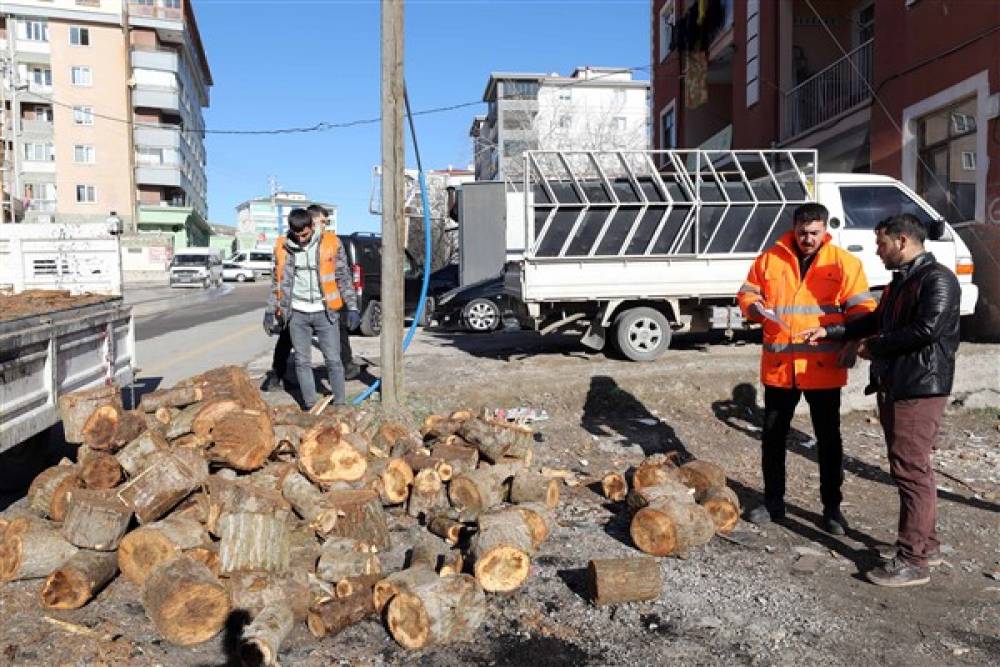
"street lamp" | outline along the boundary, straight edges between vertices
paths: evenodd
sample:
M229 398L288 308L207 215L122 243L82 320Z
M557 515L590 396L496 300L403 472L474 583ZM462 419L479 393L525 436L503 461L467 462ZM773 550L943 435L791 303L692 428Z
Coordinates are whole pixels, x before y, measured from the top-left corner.
M108 233L116 239L117 243L117 261L119 277L119 287L118 292L119 296L124 296L124 259L122 256L121 235L123 230L123 225L122 221L117 215L115 211L111 211L105 222Z

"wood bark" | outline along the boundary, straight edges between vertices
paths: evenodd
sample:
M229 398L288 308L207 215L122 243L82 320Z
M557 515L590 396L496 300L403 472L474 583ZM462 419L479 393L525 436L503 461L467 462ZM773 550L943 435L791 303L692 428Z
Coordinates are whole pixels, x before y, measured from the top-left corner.
M421 429L421 435L425 438L439 438L444 437L458 433L461 429L466 420L452 419L439 415L430 415L425 419Z
M220 571L224 575L237 571L254 571L283 572L288 568L290 553L290 538L287 512L258 513L242 511L224 514L219 521L219 543Z
M173 451L158 450L149 456L147 468L134 478L118 492L120 498L131 506L139 523L144 524L161 518L193 490L205 482L208 477L208 464L197 450L180 449Z
M347 538L332 538L323 544L319 560L316 567L316 575L323 580L334 584L348 578L369 575L377 575L382 573L381 564L377 555L370 552L366 546Z
M457 508L474 512L482 512L501 503L506 499L508 492L507 482L519 470L518 466L506 465L493 465L453 477L449 485L449 497L453 505Z
M333 598L325 600L315 605L310 609L307 619L307 625L313 636L320 638L330 635L334 635L346 628L364 619L375 615L375 611L372 594L363 588L352 595L342 598Z
M405 502L409 496L409 491L414 479L414 473L410 466L401 458L389 458L370 460L365 479L370 479L368 487L377 490L383 504L387 506L400 504Z
M189 449L201 452L203 456L210 445L211 441L193 433L189 433L176 438L171 442L173 449Z
M58 407L63 424L64 438L68 443L78 444L83 442L83 429L90 416L99 406L110 403L115 403L121 407L121 401L118 387L102 385L94 388L76 391L59 397L58 402Z
M709 488L701 495L700 502L708 511L718 532L722 534L729 534L735 527L739 520L741 510L739 500L735 492L727 486L715 486Z
M231 479L218 474L210 476L205 485L208 498L207 518L204 524L213 535L220 536L219 521L223 515L241 511L259 513L289 512L292 508L280 491L264 488L244 479Z
M449 481L454 474L452 465L447 461L440 457L422 452L412 452L403 457L405 461L415 473L428 469L435 471L443 482Z
M370 597L372 596L374 585L379 581L385 577L381 572L376 574L349 577L339 580L335 585L334 590L336 598L341 598L348 597L362 591Z
M185 408L176 414L164 431L164 435L168 440L172 440L184 435L192 433L192 423L195 417L204 406L201 404L194 404Z
M177 557L184 551L209 545L212 541L203 525L190 517L180 517L172 515L162 520L142 526L123 537L118 548L118 565L124 577L135 584L142 585L152 570L162 563Z
M473 418L463 422L458 434L467 441L478 449L480 456L492 463L497 463L505 456L512 443L510 440L503 438L491 424L479 418Z
M329 535L337 523L337 513L335 508L329 506L322 492L317 488L304 476L296 471L292 471L284 477L281 487L282 494L299 516L304 520L321 536Z
M668 498L675 502L685 504L694 502L694 491L675 477L668 477L658 484L639 488L633 488L629 493L626 500L628 506L632 511L637 511L649 505L653 500L661 498Z
M134 477L143 471L148 465L149 458L154 452L169 449L169 444L161 433L154 431L147 431L128 444L114 455L119 465L130 477Z
M479 462L479 453L477 449L469 446L444 442L440 442L433 445L432 450L432 455L449 463L452 468L452 477L476 470Z
M700 502L707 490L714 487L726 487L726 475L723 468L711 462L702 460L693 460L681 466L678 471L685 483L695 490L695 499Z
M600 559L590 561L587 570L587 578L592 601L597 605L615 604L624 602L653 600L659 597L662 587L662 574L659 562L652 558L640 557L635 558Z
M180 408L167 407L157 409L154 413L154 418L161 427L167 427L180 412Z
M258 389L250 379L245 369L235 366L226 366L217 368L187 379L178 384L184 386L197 386L202 388L206 399L227 398L237 402L246 409L259 410L267 410L268 406L262 398Z
M643 552L657 556L684 555L691 549L707 543L715 533L715 526L709 513L705 508L693 502L685 502L668 495L651 500L647 506L641 509L633 516L630 526L630 533L634 543Z
M83 444L95 450L114 450L120 448L143 432L146 428L146 422L140 415L134 412L125 410L117 403L106 403L95 410L87 420L82 431Z
M389 603L386 615L389 632L398 643L406 648L415 649L469 639L482 623L486 613L486 604L484 591L471 576L459 574L420 584L396 595Z
M332 491L327 494L328 501L338 513L338 520L331 534L354 539L382 551L387 551L390 547L388 524L378 493L369 489L353 490Z
M242 572L234 573L224 581L229 591L232 608L246 611L253 617L261 613L266 607L276 604L288 604L295 622L305 620L313 595L309 578L316 579L313 575L297 571L290 571L279 575L259 572Z
M529 530L534 548L536 548L549 537L556 527L556 522L553 510L543 503L533 502L519 504L513 507L520 513Z
M225 398L214 398L198 405L191 417L191 432L207 440L211 439L212 433L217 423L231 413L246 409L236 400Z
M292 425L279 424L273 426L274 436L274 454L284 456L284 455L293 456L296 454L306 429Z
M465 524L459 521L453 519L446 515L440 514L431 519L427 525L430 532L444 539L451 544L454 545L458 543L466 529Z
M265 464L275 445L273 430L269 415L266 411L240 410L232 410L214 422L211 431L211 439L213 443L209 451L212 461L240 471L249 471L259 469Z
M181 646L188 646L204 642L216 635L225 624L231 610L228 592L207 567L185 556L181 555L158 565L150 574L143 587L142 601L147 614L160 634L171 643Z
M327 426L319 426L306 432L300 444L298 462L300 470L313 481L320 484L328 484L338 481L358 481L364 476L367 466L367 451L361 448L362 440L345 439L339 428Z
M46 577L78 551L77 547L68 542L59 531L58 527L46 521L32 517L20 517L11 521L4 532L3 541L0 545L0 582Z
M182 407L195 403L203 399L203 391L197 387L186 387L182 386L159 390L145 394L140 401L139 409L144 412L154 412L161 408Z
M377 612L381 614L392 598L400 592L409 590L413 587L427 582L436 580L440 578L433 569L426 567L416 567L402 570L391 574L374 585L372 595L373 603Z
M416 473L407 506L407 514L425 521L431 516L448 507L448 499L442 480L434 468L426 468Z
M484 590L492 592L508 592L518 589L525 581L529 573L534 544L530 529L522 514L514 508L481 515L479 519L479 530L471 540L469 554L473 563L473 571L477 582Z
M560 493L558 480L547 478L536 472L525 470L517 471L511 481L510 498L511 503L540 502L553 509L558 505Z
M441 576L446 576L460 572L463 564L462 552L454 548L452 544L435 536L421 533L415 541L411 550L408 568L427 567L436 571Z
M669 454L657 454L647 458L638 466L633 475L632 484L633 488L639 489L660 484L668 480L680 480L677 470L676 457Z
M63 459L60 463L44 470L31 482L27 494L28 504L32 511L43 517L48 517L56 521L60 521L64 519L70 493L73 489L80 488L82 483L79 477L79 467L74 465L67 459Z
M302 411L298 406L277 406L271 410L272 420L275 425L288 425L297 427L306 430L312 429L318 424L330 421L327 416L321 416Z
M115 553L79 550L46 578L40 595L43 607L50 609L76 609L83 606L100 592L103 587L113 579L118 571Z
M294 623L293 613L288 602L276 602L265 607L242 631L239 653L243 665L274 667L278 665L278 655L282 645L291 631Z
M370 449L373 455L383 458L387 458L391 456L396 444L399 440L407 437L410 433L408 428L404 425L394 422L384 422L377 429L371 440Z
M270 491L275 491L280 492L285 479L289 475L296 471L295 463L280 461L272 461L260 469L244 477L245 480L258 487Z
M111 489L118 485L123 479L123 470L115 456L105 452L94 452L87 457L86 461L82 462L79 477L84 486L89 489L104 490Z
M182 553L186 556L204 565L216 576L221 576L221 560L219 554L218 543L212 543L184 550Z
M78 489L71 492L67 513L62 528L63 536L71 543L78 547L100 551L113 551L117 549L120 541L127 531L132 518L132 509L111 492L99 490Z

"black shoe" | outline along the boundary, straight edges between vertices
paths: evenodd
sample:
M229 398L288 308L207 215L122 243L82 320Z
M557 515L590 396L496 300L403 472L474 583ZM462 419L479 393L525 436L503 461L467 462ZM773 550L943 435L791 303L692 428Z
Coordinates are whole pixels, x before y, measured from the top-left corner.
M785 512L783 507L779 508L769 508L765 505L759 505L747 513L746 520L756 525L763 525L775 521L779 521L783 520L785 516Z
M261 391L270 392L280 388L281 384L281 379L272 371L268 371L261 385Z
M930 583L929 567L921 567L909 563L896 556L882 565L868 572L866 576L869 581L877 585L889 587L903 587Z
M824 531L832 535L839 536L845 535L849 526L847 521L839 509L829 512L824 512L823 521L823 527Z
M345 374L345 380L351 380L355 379L359 377L361 372L361 367L356 364L352 363L347 365L346 365L344 370Z

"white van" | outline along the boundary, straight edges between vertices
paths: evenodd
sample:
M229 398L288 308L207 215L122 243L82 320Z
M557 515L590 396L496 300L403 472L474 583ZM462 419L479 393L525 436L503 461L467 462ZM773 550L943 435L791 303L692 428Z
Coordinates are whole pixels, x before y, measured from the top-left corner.
M270 275L273 259L273 250L258 248L246 251L241 251L236 253L226 261L229 263L237 264L243 268L252 270L255 274Z
M185 248L175 253L170 265L169 283L171 287L190 286L207 288L213 286L222 286L222 263L220 250L213 248Z

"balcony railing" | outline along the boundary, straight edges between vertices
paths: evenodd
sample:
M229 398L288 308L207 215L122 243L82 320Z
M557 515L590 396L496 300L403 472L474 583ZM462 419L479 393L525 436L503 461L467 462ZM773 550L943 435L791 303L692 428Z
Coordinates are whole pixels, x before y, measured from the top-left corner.
M160 18L174 20L181 20L183 16L183 8L178 8L166 7L158 5L129 2L129 14L134 17L139 17Z
M873 70L873 40L869 40L816 74L801 83L785 94L784 101L785 124L782 139L788 139L803 133L860 105L870 99L871 95L867 82L871 82Z

